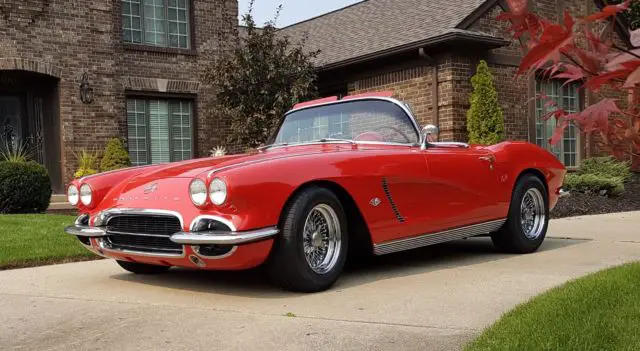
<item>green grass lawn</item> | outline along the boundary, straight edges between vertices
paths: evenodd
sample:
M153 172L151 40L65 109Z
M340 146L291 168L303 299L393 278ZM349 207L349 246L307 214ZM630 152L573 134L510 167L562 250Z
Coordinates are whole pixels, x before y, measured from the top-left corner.
M640 262L638 262L602 271L568 283L541 295L507 313L477 339L468 345L467 350L640 350Z
M75 217L70 216L39 214L31 215L0 215L0 270L5 269L84 260L99 258L83 247L76 238L65 233L63 229L74 222Z

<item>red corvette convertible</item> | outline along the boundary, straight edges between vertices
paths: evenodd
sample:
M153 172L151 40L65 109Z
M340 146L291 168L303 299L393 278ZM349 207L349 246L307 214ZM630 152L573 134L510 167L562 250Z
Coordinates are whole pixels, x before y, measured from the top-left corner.
M74 180L68 187L68 201L80 211L76 223L65 230L94 253L113 259L125 270L141 274L165 273L172 266L218 270L242 270L264 264L273 279L287 289L310 292L327 289L340 277L348 252L382 255L463 238L489 234L497 247L508 252L529 253L538 249L546 235L550 210L564 193L561 188L566 169L551 153L526 142L505 142L490 146L471 146L463 143L437 142L437 127L429 125L421 131L408 106L384 93L338 98L329 98L298 105L284 116L277 131L267 145L252 153L125 169Z

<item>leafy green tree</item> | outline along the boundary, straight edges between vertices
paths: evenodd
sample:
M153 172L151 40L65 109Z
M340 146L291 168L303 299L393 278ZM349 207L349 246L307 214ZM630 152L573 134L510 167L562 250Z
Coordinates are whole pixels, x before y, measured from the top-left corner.
M473 90L470 100L471 106L467 113L467 129L470 143L474 144L489 145L497 143L503 140L504 128L504 120L503 113L498 102L498 96L493 81L493 77L486 62L483 60L478 64L476 73L471 79Z
M227 142L238 146L255 147L266 141L276 127L283 114L298 102L307 100L318 95L315 83L316 75L312 61L317 55L318 51L310 52L304 49L304 40L299 43L292 43L289 38L279 35L275 23L282 7L278 7L275 18L262 28L257 27L252 15L253 3L251 0L249 10L242 18L245 35L240 35L237 45L207 68L204 81L216 89L216 98L211 109L214 119L218 119L223 124L230 123L230 131Z
M111 138L108 142L105 149L100 165L100 170L103 172L129 167L131 166L131 163L128 151L126 149L121 139L117 138Z

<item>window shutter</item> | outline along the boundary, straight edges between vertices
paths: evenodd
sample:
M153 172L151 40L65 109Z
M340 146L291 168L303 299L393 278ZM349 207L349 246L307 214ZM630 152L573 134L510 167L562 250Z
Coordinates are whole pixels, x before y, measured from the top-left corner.
M151 162L153 164L170 162L169 135L169 126L168 101L154 100L149 101L149 132L150 140Z
M146 101L138 99L127 99L127 114L128 136L128 147L131 160L133 166L145 165L149 163L148 152L147 154L148 147L146 113Z
M173 152L172 159L174 161L186 160L192 158L192 109L191 102L185 101L173 101L170 103L171 123L172 148Z

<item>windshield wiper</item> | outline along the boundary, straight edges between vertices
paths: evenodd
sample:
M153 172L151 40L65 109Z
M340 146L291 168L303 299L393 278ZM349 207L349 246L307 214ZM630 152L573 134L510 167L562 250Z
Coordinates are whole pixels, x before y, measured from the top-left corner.
M321 142L344 142L348 143L356 145L355 144L357 143L354 141L349 139L335 138L323 138L321 139L313 141L316 142L314 141Z

